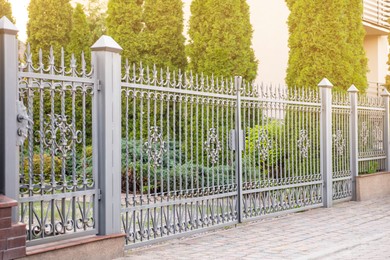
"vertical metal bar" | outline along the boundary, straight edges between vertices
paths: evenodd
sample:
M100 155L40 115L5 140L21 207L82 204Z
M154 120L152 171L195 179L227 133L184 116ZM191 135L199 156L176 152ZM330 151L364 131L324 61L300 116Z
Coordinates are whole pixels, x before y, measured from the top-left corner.
M390 113L390 107L389 103L390 99L390 94L385 88L382 94L381 95L383 99L385 109L384 120L383 139L383 149L385 153L386 157L385 164L385 169L386 171L390 171L390 145L389 141L390 141L389 135L390 127L390 117L389 119Z
M242 184L242 166L241 155L242 151L241 134L241 100L240 93L242 81L242 77L235 76L235 86L237 98L236 109L236 127L235 131L236 153L236 169L237 191L238 191L237 198L237 205L238 221L240 224L243 220L242 203L243 203Z
M332 89L333 85L325 77L319 84L318 86L321 92L321 108L320 135L321 139L320 143L321 163L321 171L324 183L323 198L324 207L331 208L333 201L332 184L332 126L331 122L332 118Z

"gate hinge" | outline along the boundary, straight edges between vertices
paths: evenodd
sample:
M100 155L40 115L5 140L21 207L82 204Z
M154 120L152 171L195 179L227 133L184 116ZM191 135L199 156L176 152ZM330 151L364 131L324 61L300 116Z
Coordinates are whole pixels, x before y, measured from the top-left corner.
M101 189L98 189L97 192L97 197L99 201L101 200L102 196L102 194Z
M101 82L102 81L98 80L96 82L97 87L97 91L100 91L101 89Z

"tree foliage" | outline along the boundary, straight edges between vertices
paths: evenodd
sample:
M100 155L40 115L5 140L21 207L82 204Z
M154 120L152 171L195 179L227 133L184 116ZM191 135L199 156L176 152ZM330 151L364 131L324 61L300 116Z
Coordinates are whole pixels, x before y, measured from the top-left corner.
M318 0L309 1L303 0L286 0L291 12L288 21L290 37L289 38L289 45L290 49L286 80L288 87L307 87L312 88L316 87L323 77L327 77L335 86L338 89L347 89L351 84L355 84L363 92L367 86L367 61L363 45L365 31L361 22L362 13L363 9L361 1L357 0L320 1Z
M68 55L74 54L78 61L83 52L85 56L86 64L90 65L90 48L92 44L91 39L91 34L89 28L89 24L88 24L86 15L81 4L77 4L73 11L72 22L72 29L70 33L70 41L66 48Z
M11 22L15 23L15 20L12 14L12 10L11 5L8 1L9 0L0 0L0 18L3 18L1 17L6 16Z
M91 38L91 42L93 43L97 41L106 31L105 18L106 20L106 12L102 9L104 9L102 2L99 0L89 0L85 7L86 7L86 11L88 24L90 29Z
M144 26L142 19L142 8L143 0L109 0L108 5L106 24L107 28L107 32L123 49L122 55L123 59L129 59L129 62L139 62L141 57L142 49L142 42L140 39L140 34Z
M249 7L245 0L194 0L191 5L191 16L189 24L189 35L191 39L188 48L188 55L190 59L189 67L195 72L218 76L228 76L241 75L247 80L254 80L256 76L258 63L255 58L254 52L251 45L253 31L250 22Z
M69 42L72 25L72 7L70 4L70 0L58 0L54 1L50 0L31 0L28 8L29 16L29 20L27 24L27 33L28 37L27 42L31 44L32 52L34 54L34 60L37 60L37 54L40 48L44 51L48 51L52 45L58 61L61 47L66 47Z
M156 64L157 67L167 67L175 69L182 68L183 70L186 66L185 44L185 38L183 35L183 4L182 0L173 0L169 1L163 0L145 0L143 15L143 19L145 26L141 36L144 42L145 42L142 59L146 64L151 65Z

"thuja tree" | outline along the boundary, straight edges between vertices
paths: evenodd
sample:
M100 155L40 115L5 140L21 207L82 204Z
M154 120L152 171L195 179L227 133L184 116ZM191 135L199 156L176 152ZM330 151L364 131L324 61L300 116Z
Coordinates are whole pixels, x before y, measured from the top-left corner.
M326 77L335 85L336 89L342 89L346 90L351 84L355 84L363 92L367 86L367 80L366 76L367 68L367 60L363 46L364 36L364 30L361 20L363 7L361 1L357 0L320 1L318 0L308 1L304 0L286 0L291 12L288 21L290 37L289 38L289 45L290 51L287 71L286 82L289 87L306 87L315 88L322 78Z
M27 42L31 44L32 51L34 55L34 61L37 61L38 52L40 48L44 51L48 51L52 45L57 58L57 63L59 60L61 47L66 47L70 39L70 32L72 28L72 7L69 0L58 0L54 1L50 0L31 0L28 9L29 20L27 24L27 33L28 37Z
M86 3L86 8L87 20L90 28L91 38L91 42L93 43L97 41L106 31L105 18L106 20L106 14L103 10L104 8L103 4L104 3L99 0L89 0L87 4Z
M11 22L15 23L15 21L12 14L12 10L11 5L8 1L9 0L0 0L0 18L3 18L1 17L6 16Z
M189 23L189 35L191 39L188 48L188 55L190 59L189 68L198 73L202 72L208 75L214 74L216 76L230 76L239 75L250 81L255 79L258 65L251 44L253 31L250 21L249 7L245 0L194 0L191 5L191 15Z
M142 60L145 64L150 65L156 64L157 67L168 67L176 71L179 68L183 69L186 67L185 42L185 38L183 35L183 4L182 0L173 0L169 1L163 0L146 0L144 5L143 16L145 27L142 34L142 38L145 42Z
M142 51L142 42L140 39L140 33L144 26L142 19L142 8L143 0L109 0L108 5L106 24L107 28L107 32L123 49L122 55L123 59L129 59L129 62L139 62Z
M90 60L90 48L92 44L91 38L91 34L89 28L89 24L88 24L86 15L81 4L77 4L73 11L72 24L72 29L70 33L70 41L66 48L68 55L74 54L76 59L80 61L81 54L84 53L86 62L89 68Z

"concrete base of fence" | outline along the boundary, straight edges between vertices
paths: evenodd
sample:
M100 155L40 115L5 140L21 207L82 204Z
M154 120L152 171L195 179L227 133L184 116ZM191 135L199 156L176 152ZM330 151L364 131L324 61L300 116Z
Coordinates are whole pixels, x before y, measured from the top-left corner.
M357 201L361 201L378 198L390 195L390 172L380 172L382 173L377 173L358 176L356 179L356 183Z
M27 247L27 256L19 259L20 260L39 260L43 259L50 260L69 260L73 259L78 260L86 259L109 260L119 258L124 256L124 245L125 243L124 234L117 234L119 235L96 236L90 236L51 243L37 246Z

